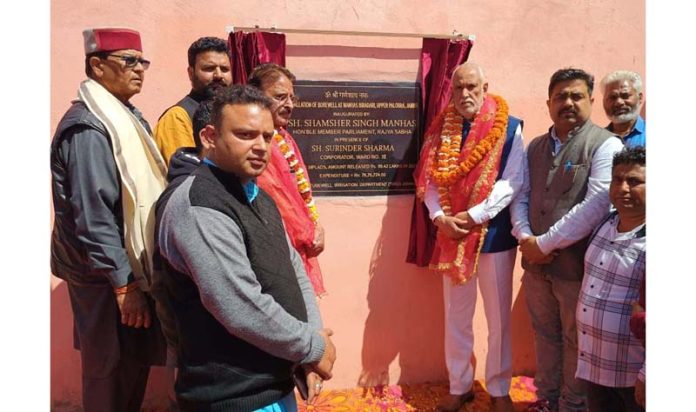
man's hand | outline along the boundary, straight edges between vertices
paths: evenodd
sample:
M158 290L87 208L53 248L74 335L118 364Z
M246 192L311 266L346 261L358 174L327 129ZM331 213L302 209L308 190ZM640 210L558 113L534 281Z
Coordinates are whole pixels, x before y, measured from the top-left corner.
M455 240L463 238L463 237L470 232L462 227L466 224L466 222L456 217L441 215L436 218L433 223L438 229L440 231L447 237Z
M318 221L315 226L314 235L314 239L311 248L307 251L308 257L314 257L318 255L323 252L325 246L324 231L323 227Z
M645 382L640 379L641 378L636 378L635 386L634 390L635 398L636 402L642 407L645 408L645 403L646 393Z
M539 247L535 236L531 236L525 239L524 239L519 242L520 246L520 250L523 256L529 263L536 264L547 264L551 262L554 258L556 254L552 253L547 255L542 252Z
M316 397L318 396L322 389L323 381L320 376L316 373L312 371L310 367L306 365L301 365L305 371L308 391L308 395L306 401L307 404L310 405L314 403Z
M460 225L461 228L466 230L470 230L475 226L478 224L472 219L468 213L468 211L463 211L458 213L454 216L454 217L459 219L465 222L464 224Z
M142 291L138 289L136 289L120 294L116 294L116 299L119 310L121 314L121 320L122 324L132 327L138 328L142 327L149 328L151 324L151 313L145 297Z
M321 359L317 362L307 365L310 370L316 373L324 380L329 380L332 376L331 372L336 358L336 350L330 338L333 333L331 329L323 329L318 332L324 338L325 346L324 353Z

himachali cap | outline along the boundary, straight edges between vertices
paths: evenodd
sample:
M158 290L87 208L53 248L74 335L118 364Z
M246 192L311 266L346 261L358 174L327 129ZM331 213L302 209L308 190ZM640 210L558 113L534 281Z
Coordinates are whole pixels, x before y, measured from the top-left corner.
M134 49L142 52L142 48L140 34L134 30L122 28L96 28L92 29L86 29L83 31L85 56L97 52L103 52L127 49Z

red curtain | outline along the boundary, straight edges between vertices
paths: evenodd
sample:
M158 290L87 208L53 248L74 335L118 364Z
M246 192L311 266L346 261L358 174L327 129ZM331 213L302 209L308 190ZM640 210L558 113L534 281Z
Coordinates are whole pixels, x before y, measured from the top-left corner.
M236 32L230 33L228 40L228 46L232 63L233 84L246 84L248 76L255 66L264 63L274 63L285 67L286 42L284 33L259 32Z
M470 40L452 41L448 39L440 39L424 38L421 52L420 63L421 68L419 80L421 87L421 118L423 122L421 130L423 135L439 112L444 109L451 97L451 78L454 68L467 60L473 44ZM421 266L428 266L431 258L435 241L436 229L430 220L426 205L416 197L412 212L408 252L406 261Z

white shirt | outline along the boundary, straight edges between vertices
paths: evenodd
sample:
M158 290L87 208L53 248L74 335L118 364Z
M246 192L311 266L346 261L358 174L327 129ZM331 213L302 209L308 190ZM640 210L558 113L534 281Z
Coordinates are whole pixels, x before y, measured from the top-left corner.
M503 209L510 204L512 200L520 190L524 181L524 164L525 154L521 127L519 124L515 131L512 144L505 167L500 179L494 183L491 193L485 200L469 209L468 213L472 220L478 224L483 223L493 218ZM424 201L428 209L431 220L439 216L444 215L439 201L438 188L435 182L430 181L424 197Z
M545 233L538 236L537 241L539 248L544 254L548 254L557 249L563 249L588 236L610 209L610 201L608 195L608 190L611 178L613 155L624 148L622 141L615 136L606 140L596 151L591 162L586 195L582 201L574 206ZM533 235L528 219L530 186L529 177L528 156L523 156L524 182L519 194L513 200L510 208L513 227L512 233L517 239L521 240ZM563 145L556 135L554 126L551 131L551 136L554 141L553 156L557 155Z

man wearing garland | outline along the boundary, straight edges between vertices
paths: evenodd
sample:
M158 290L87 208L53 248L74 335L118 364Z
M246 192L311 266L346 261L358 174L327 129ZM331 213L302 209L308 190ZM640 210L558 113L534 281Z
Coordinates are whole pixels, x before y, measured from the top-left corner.
M583 259L587 245L587 237L609 211L610 203L608 193L613 155L624 147L622 142L605 129L597 126L589 119L592 110L594 77L581 69L567 68L558 70L552 75L548 89L549 100L547 104L553 125L548 132L534 139L528 146L525 161L525 185L511 205L514 234L519 241L522 254L523 280L527 305L535 333L535 342L537 370L535 378L538 402L530 406L530 411L586 411L586 385L575 377L577 361L577 339L575 311L584 271Z
M286 68L272 63L266 63L256 67L249 76L248 83L260 89L273 102L272 109L275 132L271 147L271 158L265 171L257 179L258 185L270 195L279 208L287 231L293 245L302 258L307 274L311 281L317 296L325 294L322 276L317 257L324 249L324 230L318 219L318 213L312 195L311 186L307 170L296 142L286 129L296 101L293 86L296 77Z
M188 66L187 71L192 87L190 93L164 112L160 118L154 130L154 138L163 157L168 164L172 155L181 147L190 147L194 146L192 123L193 116L201 101L212 98L214 91L221 87L228 86L232 83L231 66L226 40L215 37L201 37L191 44L188 50Z
M438 231L430 267L443 275L445 311L445 356L449 375L450 393L438 405L438 411L456 411L473 398L474 371L471 362L474 338L472 324L476 303L478 282L482 295L489 331L486 365L486 387L493 400L493 411L513 411L509 394L512 372L510 330L509 324L512 299L512 275L516 253L516 240L512 237L508 206L523 184L523 150L522 121L509 115L507 103L502 97L487 93L488 83L481 66L468 61L453 71L451 101L429 128L416 172L418 197L423 200Z

